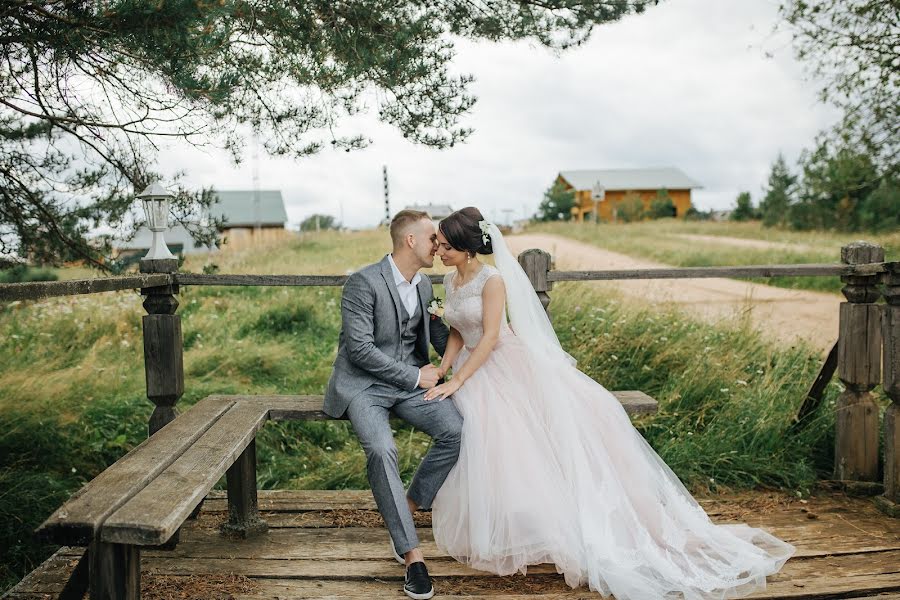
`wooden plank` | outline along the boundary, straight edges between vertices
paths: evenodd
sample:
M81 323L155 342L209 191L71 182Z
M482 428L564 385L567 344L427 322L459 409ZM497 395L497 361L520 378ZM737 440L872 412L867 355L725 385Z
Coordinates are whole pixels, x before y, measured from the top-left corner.
M146 551L145 556L156 555L215 558L265 559L329 559L370 560L390 557L387 531L379 527L343 527L339 528L291 527L272 527L267 536L247 540L219 540L217 525L222 518L182 528L182 541L173 552ZM810 557L869 552L873 553L900 550L900 533L880 533L875 522L864 522L860 525L835 522L827 524L809 520L805 525L764 525L763 529L799 548L797 557ZM443 557L435 544L431 528L421 526L417 531L425 557ZM283 523L290 524L290 515L265 514L270 525L283 518Z
M779 525L770 522L756 525L795 545L798 550L797 557L806 557L892 550L900 550L900 531L881 531L881 522L871 519L849 522L822 519L806 520L799 524L791 523ZM273 512L262 513L262 517L271 529L308 528L322 529L356 527L378 530L385 527L377 511L312 511L297 513ZM202 515L196 527L214 533L226 519L226 513L211 513ZM430 515L417 513L416 523L420 527L430 527ZM377 542L373 547L373 555L367 558L378 558L384 555L383 549Z
M376 510L376 505L370 490L259 490L258 495L259 509L265 511L276 511L299 512L319 510L338 510L355 509ZM213 490L208 494L202 513L223 511L227 511L226 492L222 490Z
M373 578L402 580L405 571L392 556L376 560L307 560L266 558L262 559L235 560L230 558L207 558L176 556L161 554L147 561L147 568L158 574L177 575L188 575L196 573L206 573L219 574L230 573L253 578L264 577L302 579L364 580ZM449 558L429 558L428 563L429 573L434 577L463 576L481 576L486 574ZM554 565L536 565L528 569L530 574L557 574Z
M72 548L63 546L14 586L3 596L4 600L8 597L13 598L25 597L36 594L54 594L54 597L62 592L71 575L79 563L84 550L83 548Z
M267 418L268 408L261 404L238 402L214 424L182 454L154 479L110 516L102 526L101 540L112 543L146 545L162 544L170 538L253 439Z
M618 280L698 278L740 278L794 276L861 276L878 274L885 271L884 263L853 265L829 264L761 265L736 266L732 267L697 267L572 271L550 271L547 275L547 282L569 281L595 281Z
M30 300L34 300L52 297L88 294L135 289L171 284L171 276L166 274L145 274L119 277L56 281L48 282L31 282L0 284L0 302Z
M135 448L84 486L68 501L48 518L37 530L39 537L61 544L85 545L94 538L104 520L128 500L143 489L160 473L170 465L232 406L234 402L211 396L199 402L186 412Z
M183 285L247 286L342 286L347 279L347 275L258 275L248 274L244 275L226 274L192 274L178 273L174 275L176 284Z
M781 571L769 577L766 589L749 596L755 598L810 600L814 599L871 597L875 594L900 591L900 573L897 568L900 551L874 559L871 555L855 555L806 560L789 560ZM317 598L365 598L400 597L403 569L391 560L344 563L348 567L343 577L334 574L316 578L289 575L319 566L330 572L340 566L326 561L268 561L264 565L279 574L271 577L253 578L254 591L236 595L235 598L290 597ZM485 574L471 575L438 575L437 572L456 573L464 569L442 561L431 561L436 591L442 595L508 599L513 598L597 598L585 588L573 590L566 586L562 576L554 574L548 565L530 569L527 576L516 575L502 578ZM215 563L198 564L197 568L212 571L217 568L263 572L264 564L254 567L251 561L233 561L230 566L223 560ZM155 575L164 574L169 567L174 571L183 567L183 562L167 559L166 563L159 561L159 567L151 567ZM308 566L297 566L297 562L308 562Z
M628 391L613 391L611 392L620 402L627 413L631 415L638 414L653 414L657 412L658 408L658 402L644 392L636 390Z
M748 597L756 598L808 600L830 598L852 598L869 597L880 592L900 592L900 576L893 565L882 563L868 568L864 565L838 564L821 560L814 565L804 564L812 561L789 561L780 573L769 578L766 589ZM585 600L600 597L583 587L573 590L567 587L560 575L537 573L530 570L527 576L516 575L508 577L478 576L435 576L434 582L437 594L489 599L570 599L577 598ZM254 579L255 588L252 592L236 595L235 598L289 597L347 599L400 597L401 568L395 564L389 567L394 570L373 580L333 579L287 579L265 578ZM850 561L859 561L862 556L846 557ZM889 600L891 595L881 595L882 600Z
M839 342L835 342L828 354L819 373L810 388L794 420L794 424L800 424L811 414L815 411L821 402L825 390L832 379L837 367Z
M252 402L266 404L269 408L269 418L276 421L287 420L333 420L322 411L325 396L319 395L229 395L223 397L242 402ZM630 391L615 391L611 392L621 403L628 414L651 414L658 411L658 402L642 391L632 390Z

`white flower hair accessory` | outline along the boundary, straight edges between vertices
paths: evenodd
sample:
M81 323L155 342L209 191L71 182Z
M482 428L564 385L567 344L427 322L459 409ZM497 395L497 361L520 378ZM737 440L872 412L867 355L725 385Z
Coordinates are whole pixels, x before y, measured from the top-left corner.
M484 244L487 245L490 241L490 228L492 224L484 220L479 221L479 226L482 232L482 239Z

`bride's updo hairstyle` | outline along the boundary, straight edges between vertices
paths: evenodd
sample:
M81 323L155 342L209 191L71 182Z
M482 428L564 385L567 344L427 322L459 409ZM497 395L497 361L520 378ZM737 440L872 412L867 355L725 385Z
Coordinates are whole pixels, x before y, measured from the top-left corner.
M466 252L471 256L478 254L488 255L494 253L490 239L485 245L482 237L483 233L478 223L485 219L477 207L467 207L454 212L439 222L439 229L452 247L457 250Z

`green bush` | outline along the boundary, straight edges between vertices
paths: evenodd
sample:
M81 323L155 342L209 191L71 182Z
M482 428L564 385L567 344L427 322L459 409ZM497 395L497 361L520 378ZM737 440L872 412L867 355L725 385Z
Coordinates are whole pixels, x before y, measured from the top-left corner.
M639 194L632 192L628 192L625 196L617 208L617 219L623 222L633 222L642 220L645 216L644 204Z
M40 281L54 281L58 280L58 276L51 269L36 269L23 265L17 265L7 269L0 271L0 283L14 283Z

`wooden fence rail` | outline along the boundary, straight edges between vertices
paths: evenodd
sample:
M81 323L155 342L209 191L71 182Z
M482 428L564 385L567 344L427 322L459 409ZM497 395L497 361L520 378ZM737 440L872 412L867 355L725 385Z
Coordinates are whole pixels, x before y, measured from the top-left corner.
M53 297L147 288L172 284L182 285L249 286L342 286L347 279L347 275L267 275L245 274L197 274L172 272L64 281L0 284L0 302L44 299ZM878 262L869 264L835 264L767 265L727 267L703 267L576 271L547 270L546 282L656 279L711 278L721 277L736 278L753 278L786 276L835 277L879 275L885 273L893 263ZM428 276L434 284L442 284L444 275L432 274Z
M726 277L743 278L790 276L840 276L846 301L840 304L840 326L835 359L828 360L810 394L821 394L835 369L845 388L837 403L834 475L837 480L859 483L863 489L883 491L877 502L885 513L900 517L900 262L884 262L884 248L865 242L855 242L841 248L841 264L770 265L723 267L662 268L595 271L553 271L551 255L537 248L523 252L518 258L546 310L549 306L552 287L555 282ZM183 343L177 296L182 285L244 286L342 286L347 278L343 275L251 275L178 273L176 259L156 261L141 260L141 275L72 281L0 284L0 302L29 300L139 288L148 314L143 317L144 349L147 397L155 406L148 428L150 435L177 416L176 405L184 391ZM877 483L879 467L878 407L872 399L872 390L880 383L891 402L884 419L884 484ZM806 400L801 413L810 413L816 404ZM443 275L430 275L432 283L442 284Z

